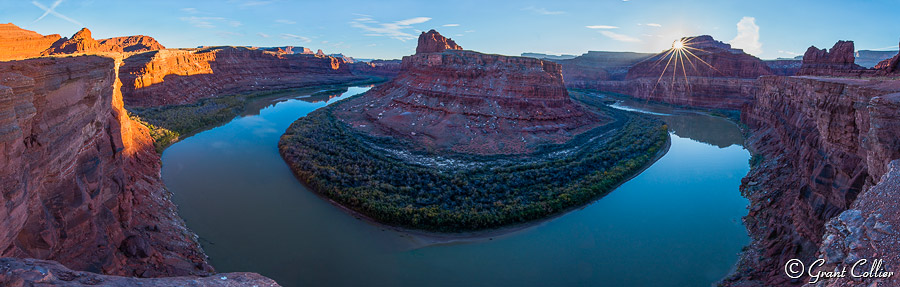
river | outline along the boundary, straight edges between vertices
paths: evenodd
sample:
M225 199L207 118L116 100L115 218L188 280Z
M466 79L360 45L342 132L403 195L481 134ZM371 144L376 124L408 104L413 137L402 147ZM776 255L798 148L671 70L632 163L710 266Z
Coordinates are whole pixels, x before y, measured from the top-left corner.
M367 87L352 87L345 93L326 102L312 102L300 95L287 94L258 100L250 111L224 125L195 134L169 147L163 154L162 177L189 228L200 236L202 245L218 272L254 271L289 286L709 286L726 275L749 240L740 218L747 213L747 200L739 194L740 179L748 172L749 153L742 146L741 132L734 123L718 117L632 101L622 100L613 107L652 113L668 123L672 140L669 152L650 167L600 200L552 220L509 234L478 240L439 244L355 218L306 189L295 178L277 151L278 138L293 121L324 105L366 91Z

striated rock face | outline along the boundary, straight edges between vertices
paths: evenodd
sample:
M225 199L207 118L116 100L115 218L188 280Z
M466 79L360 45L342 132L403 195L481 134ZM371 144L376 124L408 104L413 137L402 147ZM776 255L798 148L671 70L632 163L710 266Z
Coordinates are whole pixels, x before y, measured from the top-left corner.
M6 24L0 24L0 61L36 57L40 56L42 52L49 48L50 46L61 38L58 34L44 36L32 31L22 29L11 23Z
M829 50L823 49L819 49L814 46L809 47L803 57L801 68L797 75L835 76L860 76L866 69L859 65L855 64L855 50L853 41L839 41Z
M833 270L837 267L853 266L859 259L868 259L865 265L856 269L856 274L860 274L871 269L875 259L883 259L885 264L882 271L897 272L897 262L900 262L900 238L897 233L900 226L900 204L897 200L900 195L900 160L894 160L888 166L888 170L881 178L880 182L869 190L861 194L849 209L831 219L826 225L826 232L817 258L824 259L825 263L821 270ZM853 280L848 276L844 278L826 279L808 286L824 287L877 286L900 286L900 278L893 276L885 278L865 278L861 280Z
M6 258L0 258L0 285L10 287L43 286L108 286L113 287L138 286L157 287L180 286L226 287L250 286L267 287L281 286L274 281L255 273L225 273L207 277L192 277L194 276L144 279L104 275L87 272L74 271L56 262L43 260Z
M452 39L443 36L433 29L429 31L421 33L418 39L418 44L416 49L416 53L430 53L441 52L445 50L462 50L463 48L455 43Z
M783 267L788 260L794 258L810 263L815 259L827 228L825 223L858 203L856 199L879 181L887 172L887 163L900 157L900 99L896 92L900 90L900 81L876 81L768 76L760 78L754 104L742 110L742 120L753 132L746 145L758 159L741 186L742 193L751 201L748 214L744 220L753 241L739 264L732 282L753 281L766 286L798 285L808 281L805 277L793 282L783 274Z
M570 99L562 81L560 65L552 62L529 58L492 55L460 50L444 50L443 52L419 53L403 58L400 75L390 82L377 86L363 96L343 104L335 111L335 115L359 130L375 135L407 139L421 146L442 150L480 154L510 154L527 153L541 143L560 143L604 122L598 115L586 111Z
M124 109L116 75L116 64L113 59L94 56L47 58L0 63L0 189L3 203L0 207L0 256L25 257L55 260L73 269L115 275L150 277L179 275L205 275L212 271L193 235L178 217L159 176L160 162L146 128L130 120Z
M365 79L361 76L355 76L343 61L334 57L300 54L285 54L240 47L212 47L214 48L179 50L163 50L139 54L126 58L120 72L126 104L133 106L156 106L191 103L203 98L252 91L293 88L317 85L343 83L354 80Z
M897 54L890 58L882 61L875 65L874 69L878 71L880 74L895 75L900 74L900 52Z
M83 28L74 34L70 39L62 38L42 53L42 55L52 55L82 53L129 52L141 52L155 50L166 49L151 37L141 35L135 36L110 38L98 41L93 38L90 30Z
M654 55L648 53L614 52L590 51L578 57L571 59L554 60L562 65L563 76L566 86L570 88L589 88L594 84L600 81L613 80L624 80L630 68L634 65Z

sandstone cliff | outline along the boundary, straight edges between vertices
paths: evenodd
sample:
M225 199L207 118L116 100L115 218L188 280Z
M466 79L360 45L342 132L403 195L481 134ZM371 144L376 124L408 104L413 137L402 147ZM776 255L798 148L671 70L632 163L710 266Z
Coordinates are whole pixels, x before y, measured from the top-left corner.
M589 51L589 52L577 57L571 59L553 60L561 64L564 81L567 87L572 88L588 88L597 82L611 80L624 80L630 68L636 64L654 55L647 53L617 52Z
M416 53L428 53L441 52L445 50L462 50L462 47L456 44L452 39L444 37L433 29L427 32L422 32L418 39L418 44L416 49Z
M120 72L126 105L142 107L192 103L200 99L220 95L254 91L281 89L319 85L344 83L365 78L353 74L347 64L339 59L327 56L300 54L285 54L244 47L213 47L201 49L163 50L134 55L126 58Z
M160 163L147 130L139 124L130 120L124 109L116 75L116 64L113 59L93 56L48 58L0 63L0 185L4 204L0 205L0 256L25 257L56 260L73 269L116 275L149 277L180 275L204 275L212 271L193 234L185 228L159 178Z
M374 135L384 135L407 139L420 145L440 150L480 154L497 154L524 153L543 143L561 143L584 131L603 123L599 116L586 111L570 99L562 81L560 65L552 62L530 58L491 55L468 51L448 49L439 52L422 52L403 58L400 75L390 82L377 86L362 97L356 98L342 105L334 114L355 128ZM420 47L432 47L444 45L445 40L436 31L420 35Z
M814 46L809 47L803 57L802 66L797 75L845 76L859 76L867 69L859 65L855 64L855 49L853 41L839 41L829 50L823 49L819 49Z
M61 38L58 34L44 36L32 31L22 29L11 23L6 24L0 24L0 61L15 59L22 59L40 56L43 51L47 50L50 46Z
M856 199L877 183L887 172L887 163L900 157L900 102L896 93L900 88L896 81L879 81L770 76L760 78L754 104L746 107L742 112L742 120L751 130L751 136L745 145L755 153L754 167L742 183L741 191L751 202L745 221L753 242L744 255L731 282L752 281L768 286L800 285L807 279L792 281L784 275L783 268L788 259L796 258L808 263L813 261L822 243L828 221L858 203Z

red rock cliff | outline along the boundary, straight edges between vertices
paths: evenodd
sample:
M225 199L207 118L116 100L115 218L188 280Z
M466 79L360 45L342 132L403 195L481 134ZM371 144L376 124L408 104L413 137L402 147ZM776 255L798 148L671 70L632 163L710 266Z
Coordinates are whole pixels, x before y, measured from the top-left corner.
M798 75L838 76L859 76L867 70L863 67L855 64L855 49L853 41L839 41L829 50L823 49L819 49L814 46L809 47L803 56L802 65Z
M400 75L390 82L378 86L363 96L342 105L336 115L360 130L377 135L386 135L409 139L425 146L459 152L483 154L502 154L527 152L540 143L561 143L579 133L604 122L598 115L586 111L570 99L562 81L560 65L552 62L530 58L482 54L477 52L447 49L439 53L419 53L403 58Z
M294 88L316 85L346 83L350 81L364 79L364 77L353 75L348 66L339 59L333 57L301 54L284 54L255 49L239 47L214 47L202 49L163 50L139 54L126 58L120 72L126 104L136 106L156 106L191 103L203 98L252 91Z
M6 60L30 58L39 56L54 43L61 38L58 34L44 36L32 31L22 29L11 23L6 24L0 24L0 61Z
M634 97L681 105L710 108L740 109L752 100L755 79L760 76L773 74L771 70L763 61L729 45L715 40L709 36L700 36L682 38L685 48L679 50L673 48L636 64L629 70L625 81L600 81L588 86L595 89L626 94Z
M751 245L743 256L732 282L749 281L768 286L798 285L808 281L804 279L793 282L783 274L784 263L795 257L810 264L815 258L822 243L828 221L853 206L860 194L869 191L888 171L888 162L900 157L900 109L900 84L896 81L873 81L769 76L760 78L755 104L743 110L742 119L753 132L746 145L758 159L741 186L742 192L751 202L745 223L753 240Z
M58 261L73 269L109 274L148 277L179 275L206 274L211 270L193 235L178 217L159 176L160 161L152 145L152 140L144 127L130 120L124 109L116 75L116 64L113 59L94 56L35 59L0 63L0 188L3 200L0 206L0 256L27 257Z

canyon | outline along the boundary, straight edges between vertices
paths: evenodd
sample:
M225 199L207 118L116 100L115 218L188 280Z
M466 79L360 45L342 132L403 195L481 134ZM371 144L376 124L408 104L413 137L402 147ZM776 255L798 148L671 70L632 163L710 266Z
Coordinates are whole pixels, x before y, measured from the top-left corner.
M166 48L151 37L140 35L96 40L92 38L91 31L86 28L81 29L70 38L66 38L56 34L44 36L32 31L22 29L11 23L6 24L0 24L0 60L12 60L29 58L52 55L59 55L81 53L109 53L142 52Z

